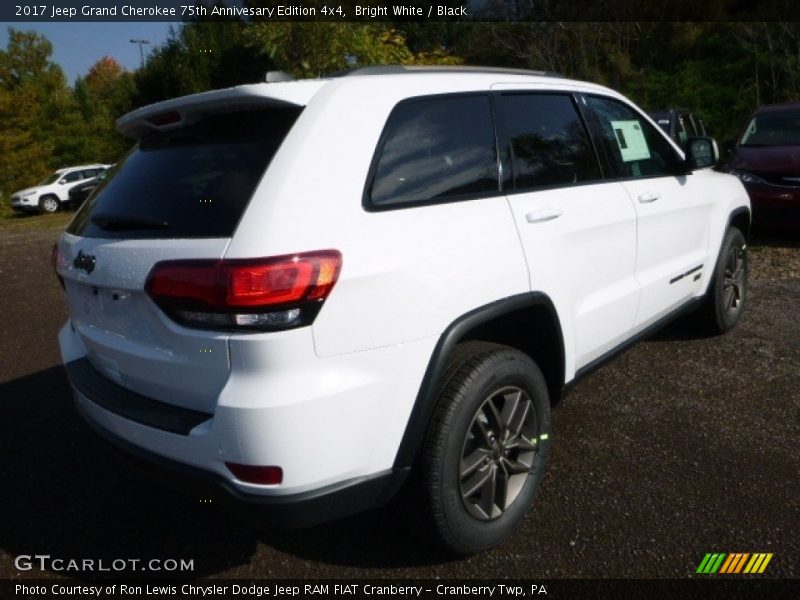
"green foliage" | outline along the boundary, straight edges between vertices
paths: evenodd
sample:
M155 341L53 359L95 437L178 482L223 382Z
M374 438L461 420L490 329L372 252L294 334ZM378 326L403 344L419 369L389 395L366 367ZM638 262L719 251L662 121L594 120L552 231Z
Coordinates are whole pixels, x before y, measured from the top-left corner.
M311 22L271 23L253 23L245 32L248 44L259 56L266 57L279 70L284 70L297 77L314 77L358 66L367 65L410 62L413 56L406 46L403 38L394 31L388 31L380 25L365 25L353 23Z
M263 81L265 72L273 68L271 60L249 47L245 32L248 26L238 21L222 22L191 22L172 29L168 41L151 53L144 67L135 74L136 94L134 100L136 105L143 105L178 96L242 84Z
M0 188L5 196L34 183L50 170L61 149L53 129L61 121L62 111L68 110L70 91L60 68L49 60L52 50L51 42L32 32L22 32L10 29L7 50L0 50L0 155L3 159L0 163Z
M379 64L420 63L454 64L462 60L450 54L446 46L433 44L416 53L410 50L402 33L386 23L362 24L343 22L262 22L245 23L231 20L224 22L190 22L172 30L167 42L152 52L144 67L135 74L136 93L135 104L142 105L177 96L242 84L263 82L267 71L284 70L296 77L314 77L358 66Z
M73 124L80 132L80 155L90 157L92 161L113 163L130 147L130 141L115 131L115 120L135 107L132 102L135 91L133 75L124 70L118 62L109 57L103 57L92 66L86 76L78 79L74 87L74 98L79 109L81 123Z
M741 132L750 113L761 104L800 100L800 22L756 23L672 23L668 22L636 23L529 22L525 23L479 23L462 25L470 33L452 36L454 53L470 64L490 64L551 71L609 86L622 92L646 109L687 107L702 115L712 134L722 141L732 141Z
M57 168L91 162L113 162L129 147L130 141L122 138L114 129L114 121L133 107L132 101L134 90L133 77L111 58L103 57L70 89L60 68L50 60L52 45L43 37L35 33L10 29L8 47L0 52L0 157L0 189L5 197L18 190L32 185Z

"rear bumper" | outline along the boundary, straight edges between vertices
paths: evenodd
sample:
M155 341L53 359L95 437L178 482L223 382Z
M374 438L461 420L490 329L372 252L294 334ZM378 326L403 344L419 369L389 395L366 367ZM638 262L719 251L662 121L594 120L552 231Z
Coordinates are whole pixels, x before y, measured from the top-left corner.
M407 470L388 471L339 483L308 492L278 496L268 496L248 493L239 489L228 480L218 474L171 460L130 443L107 430L82 411L85 420L102 439L120 452L121 456L138 468L163 483L205 501L213 501L260 524L280 529L289 529L309 527L328 521L344 518L385 504L392 498L402 485L407 475Z
M405 369L424 371L429 340L324 359L315 356L309 327L273 335L252 335L229 341L234 348L231 374L215 404L203 410L191 410L168 402L169 397L148 397L133 391L137 388L113 381L97 368L77 329L68 322L59 333L61 352L80 414L105 438L159 472L170 472L169 481L223 503L257 508L262 519L290 526L302 526L347 516L387 502L405 479L406 470L392 468L418 386L415 373L403 373ZM257 485L237 479L225 463L281 466L284 476L281 485Z

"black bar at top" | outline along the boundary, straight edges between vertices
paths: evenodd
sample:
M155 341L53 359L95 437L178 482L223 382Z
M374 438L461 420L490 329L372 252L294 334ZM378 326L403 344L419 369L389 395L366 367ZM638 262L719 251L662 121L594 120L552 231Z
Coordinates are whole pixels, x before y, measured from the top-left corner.
M179 22L189 20L214 21L235 19L249 21L399 22L406 21L422 22L433 21L466 22L496 21L639 22L784 21L791 20L796 13L795 0L718 0L714 2L698 2L694 0L534 0L439 0L432 2L409 0L404 2L329 0L306 0L293 2L282 0L226 0L224 15L214 8L213 0L10 0L0 3L0 20L10 24L26 22L119 22L156 21Z

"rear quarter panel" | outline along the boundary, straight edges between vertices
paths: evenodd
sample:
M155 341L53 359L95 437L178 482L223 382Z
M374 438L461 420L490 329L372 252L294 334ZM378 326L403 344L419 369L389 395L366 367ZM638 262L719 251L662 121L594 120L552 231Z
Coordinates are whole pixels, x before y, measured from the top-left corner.
M452 321L475 307L529 290L529 277L512 216L504 196L371 213L362 207L362 196L375 149L390 112L400 100L417 95L481 91L469 77L458 80L434 78L421 83L419 78L384 76L378 88L373 80L354 78L330 83L311 100L265 174L227 251L226 258L281 254L331 248L343 252L343 267L338 281L313 326L316 354L324 357L399 344L441 334Z

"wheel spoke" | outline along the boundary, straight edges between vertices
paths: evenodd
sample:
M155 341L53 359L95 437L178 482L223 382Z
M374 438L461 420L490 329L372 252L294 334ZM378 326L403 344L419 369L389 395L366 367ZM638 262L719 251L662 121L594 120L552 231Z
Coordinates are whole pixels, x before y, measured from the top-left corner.
M522 435L518 435L507 443L506 446L507 449L517 449L523 452L534 451L537 449L536 444Z
M730 287L725 288L723 294L723 303L726 308L732 308L734 300L733 299L734 295L733 286L728 286Z
M484 462L488 453L484 448L479 448L467 457L461 460L460 476L462 479L468 476L481 466Z
M520 408L520 402L522 394L521 390L515 390L504 395L503 397L505 402L500 416L504 428L510 430L516 414Z
M515 474L528 473L531 467L517 460L512 460L504 456L503 461L505 468L509 474Z
M519 436L530 411L531 407L530 401L527 400L522 403L522 407L517 409L515 417L513 421L509 423L509 428L513 435L512 437L516 437Z
M497 487L497 482L496 475L497 467L493 466L488 470L489 476L483 483L481 490L479 504L480 507L489 518L493 517Z
M498 433L503 429L504 423L502 418L495 405L493 399L490 399L483 405L489 409L484 411L488 419L494 422L495 428Z
M462 495L465 499L474 495L478 490L483 488L487 483L489 481L493 479L492 474L493 468L490 466L476 471L466 482L462 484Z
M495 495L494 504L499 508L501 512L505 510L507 506L509 478L509 475L501 463L496 469L495 478Z

